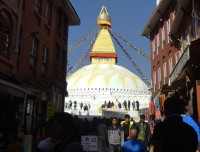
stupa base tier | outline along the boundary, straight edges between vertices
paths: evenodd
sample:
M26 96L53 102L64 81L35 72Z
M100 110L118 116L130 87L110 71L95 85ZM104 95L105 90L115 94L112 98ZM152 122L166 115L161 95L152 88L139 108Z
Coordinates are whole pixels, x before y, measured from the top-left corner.
M94 117L104 117L110 119L112 117L122 118L123 119L125 115L125 114L129 114L131 118L135 120L137 123L139 120L139 111L135 111L119 110L115 110L108 108L107 109L91 110L93 109L89 110L85 110L84 112L84 110L72 109L74 110L70 109L65 109L65 112L67 112L75 116L75 115L79 117L80 118L85 118L92 119Z

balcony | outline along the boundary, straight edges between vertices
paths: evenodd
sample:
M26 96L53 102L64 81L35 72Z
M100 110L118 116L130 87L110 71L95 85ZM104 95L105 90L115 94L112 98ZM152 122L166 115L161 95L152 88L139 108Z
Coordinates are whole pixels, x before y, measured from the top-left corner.
M171 89L176 89L179 87L181 88L185 86L186 80L186 76L189 75L194 77L194 67L198 67L200 64L200 38L196 40L191 42L191 45L188 45L184 51L182 55L177 63L175 67L171 73L169 79L169 84L167 85L171 86Z
M190 58L190 53L189 49L190 51L189 47L190 49L189 45L188 45L185 50L181 57L180 58L172 72L171 72L169 80L169 85L171 85L181 73L182 72L184 67L189 60Z

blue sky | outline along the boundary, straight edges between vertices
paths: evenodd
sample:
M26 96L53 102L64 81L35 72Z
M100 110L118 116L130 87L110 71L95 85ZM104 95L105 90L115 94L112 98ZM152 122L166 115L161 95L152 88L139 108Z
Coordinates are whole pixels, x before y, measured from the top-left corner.
M96 22L96 19L99 14L103 4L105 4L108 12L111 17L112 29L132 43L140 49L150 55L150 44L149 39L145 37L140 35L145 25L152 13L156 6L156 0L70 0L70 1L77 13L82 23L78 26L69 26L69 36L68 47L74 44L95 29L97 30L98 26ZM140 55L133 49L118 38L125 49L136 63L146 77L150 80L150 63L147 59ZM71 52L68 58L69 63L68 68L69 68L75 65L80 57L90 44L94 35L82 44ZM113 38L114 46L115 44L115 49L118 55L118 61L117 65L123 66L140 77L139 74L118 45ZM90 64L89 58L84 65Z

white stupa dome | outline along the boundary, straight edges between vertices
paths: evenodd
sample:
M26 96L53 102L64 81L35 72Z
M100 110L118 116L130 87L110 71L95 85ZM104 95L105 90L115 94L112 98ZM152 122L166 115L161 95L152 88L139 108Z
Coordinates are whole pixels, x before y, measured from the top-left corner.
M72 108L69 109L69 104L67 109L73 113L71 114L83 115L84 111L80 109L80 103L83 103L84 106L90 104L91 107L90 111L90 115L94 114L95 115L100 115L102 114L100 109L102 105L106 102L114 102L115 106L114 110L116 111L121 112L120 116L123 117L122 113L127 114L128 113L123 106L123 102L129 100L131 103L136 101L140 101L140 109L147 108L149 104L150 98L150 93L146 84L136 75L125 68L114 64L92 64L85 66L67 77L68 88L68 92L69 96L66 99L66 103L73 102L71 103L77 102L77 106L75 109L73 104ZM120 110L117 106L119 102L122 104L122 108ZM132 112L132 107L131 110Z
M138 95L141 94L147 94L149 93L147 85L137 76L124 67L113 64L91 64L80 69L68 77L67 76L68 89L69 87L68 92L71 93L74 91L95 90L101 90L103 89L121 91L128 91Z

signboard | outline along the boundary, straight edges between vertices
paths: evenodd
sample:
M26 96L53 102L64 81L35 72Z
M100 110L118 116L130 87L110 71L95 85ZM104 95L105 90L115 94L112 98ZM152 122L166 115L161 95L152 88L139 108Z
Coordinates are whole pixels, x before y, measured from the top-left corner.
M96 136L81 136L81 143L83 147L83 150L86 151L98 151L98 137Z

